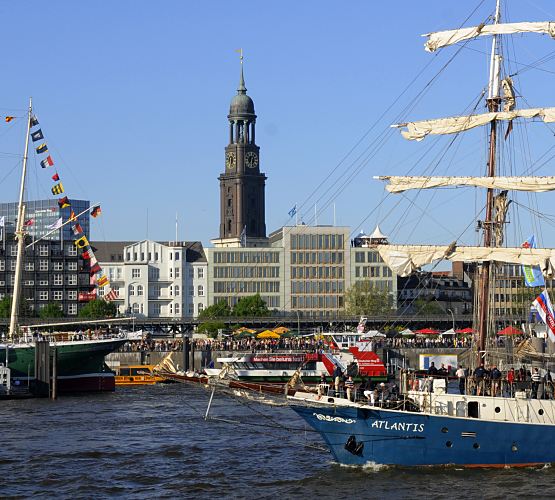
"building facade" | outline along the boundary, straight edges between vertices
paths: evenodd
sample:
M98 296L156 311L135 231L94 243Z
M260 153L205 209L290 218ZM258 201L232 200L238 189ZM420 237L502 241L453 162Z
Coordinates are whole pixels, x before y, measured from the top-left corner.
M196 317L207 305L207 264L201 242L171 242L163 243L147 240L138 242L97 242L92 244L96 256L109 279L111 289L117 291L118 297L115 301L119 313L152 318L162 317L169 318ZM109 290L99 288L100 298Z

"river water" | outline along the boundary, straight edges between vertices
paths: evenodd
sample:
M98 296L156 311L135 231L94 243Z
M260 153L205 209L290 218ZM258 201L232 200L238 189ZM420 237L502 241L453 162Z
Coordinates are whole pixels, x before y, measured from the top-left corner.
M304 422L288 407L269 407L216 393L211 412L212 420L203 420L209 395L202 387L178 384L142 387L120 388L115 393L61 398L57 401L41 400L7 401L0 403L3 433L0 443L0 496L4 498L52 497L63 498L216 498L323 498L501 498L531 496L538 498L555 498L555 468L511 470L410 469L340 466L334 463L316 434L303 432ZM287 428L300 429L292 433Z

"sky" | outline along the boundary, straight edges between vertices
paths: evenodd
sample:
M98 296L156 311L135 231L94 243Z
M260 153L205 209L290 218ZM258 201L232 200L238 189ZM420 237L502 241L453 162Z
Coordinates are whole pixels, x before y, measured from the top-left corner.
M227 1L133 0L82 2L55 0L49 2L0 0L2 24L0 113L23 117L30 96L68 196L102 204L102 216L91 223L91 240L174 240L177 213L179 240L201 240L206 246L219 231L219 174L224 171L228 129L227 115L240 78L238 48L243 48L246 87L255 104L262 170L266 175L266 224L268 233L293 221L287 213L296 203L303 222L333 224L344 225L370 233L377 223L393 242L474 243L477 236L472 221L481 206L480 192L470 189L419 195L386 196L383 184L372 177L390 173L483 175L485 162L484 133L476 131L447 149L452 137L409 143L388 126L394 122L457 115L472 108L486 83L489 42L480 40L431 54L424 51L422 33L478 24L494 11L494 0L377 2L373 1ZM526 98L523 106L553 106L554 41L544 36L526 35L506 44L511 56L505 61ZM505 153L509 172L530 169L543 176L552 171L553 130L542 124L533 124L513 135L518 154ZM16 167L23 148L24 120L20 118L9 124L0 123L0 200L16 202L19 178ZM541 244L555 245L553 225L530 221L524 205L549 212L551 194L520 197L509 225L509 237L517 241L535 230ZM555 19L555 4L550 0L504 0L504 11L510 21ZM50 198L51 175L40 168L38 156L30 152L28 198Z

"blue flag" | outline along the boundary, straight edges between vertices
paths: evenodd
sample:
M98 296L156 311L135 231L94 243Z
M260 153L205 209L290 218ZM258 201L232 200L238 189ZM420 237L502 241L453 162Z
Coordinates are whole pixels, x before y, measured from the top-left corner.
M534 287L545 286L545 280L541 270L539 266L528 266L522 265L522 272L524 277L525 285L528 287ZM535 237L533 234L529 239L522 244L522 248L536 248Z
M296 203L288 213L289 217L291 217L295 216L295 215L297 211L297 206Z

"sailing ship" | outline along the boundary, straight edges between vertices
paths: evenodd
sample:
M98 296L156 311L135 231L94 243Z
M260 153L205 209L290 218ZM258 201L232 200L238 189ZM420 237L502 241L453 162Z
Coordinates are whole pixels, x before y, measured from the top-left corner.
M27 162L31 128L36 119L33 114L32 101L30 99L27 117L26 137L23 156L19 195L17 225L15 233L17 241L17 254L10 320L7 341L0 345L0 362L5 363L10 370L12 386L31 386L35 378L35 369L36 343L39 337L22 333L19 323L19 311L22 292L21 287L26 233L24 201L25 197ZM123 338L110 338L71 340L67 338L63 340L50 335L50 346L56 349L56 384L58 392L114 391L115 387L114 373L104 362L105 356L119 349L127 340ZM51 351L49 357L54 357Z
M450 464L468 467L528 466L555 462L555 400L536 399L530 392L519 390L502 396L493 389L490 394L449 394L445 380L427 379L425 384L402 384L404 394L394 402L380 405L329 396L324 398L308 392L298 392L290 398L291 407L322 436L337 461L343 464L358 465L369 463L409 466L429 466ZM457 43L467 43L479 37L491 37L492 43L485 113L466 116L397 124L406 140L420 141L431 135L458 134L480 126L489 128L486 176L480 177L379 177L388 182L387 190L393 193L414 189L424 189L448 186L472 186L486 189L485 218L479 225L483 239L483 246L463 246L455 242L445 246L377 245L380 255L389 267L403 277L426 265L443 260L475 263L478 270L478 295L474 328L478 333L474 357L476 365L496 362L491 333L495 332L494 316L491 311L493 284L496 269L505 263L537 267L548 277L554 273L555 249L513 248L504 246L503 231L508 204L507 191L543 192L555 190L555 177L522 177L500 176L499 151L503 122L507 123L506 136L515 120L537 118L546 123L555 123L555 108L515 109L515 95L510 77L502 78L501 37L518 33L548 34L555 39L555 22L533 22L501 23L499 0L490 24L427 34L426 50L432 52ZM547 311L549 330L555 327L552 312Z

